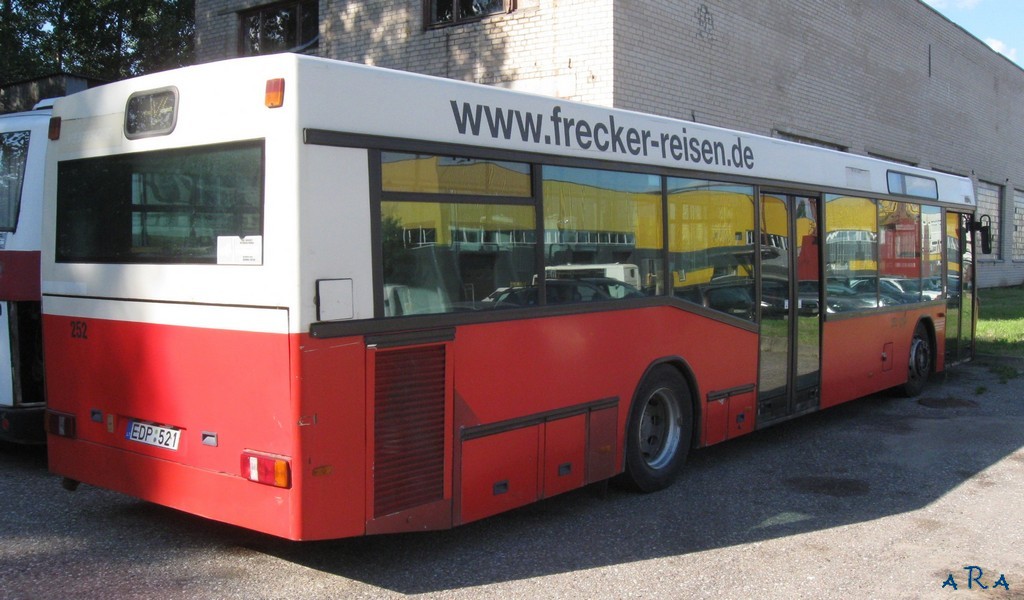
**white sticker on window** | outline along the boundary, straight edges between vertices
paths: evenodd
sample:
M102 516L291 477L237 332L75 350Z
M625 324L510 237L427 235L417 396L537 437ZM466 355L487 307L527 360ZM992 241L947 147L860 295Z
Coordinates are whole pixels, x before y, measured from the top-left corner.
M217 264L224 265L262 265L262 236L217 236Z

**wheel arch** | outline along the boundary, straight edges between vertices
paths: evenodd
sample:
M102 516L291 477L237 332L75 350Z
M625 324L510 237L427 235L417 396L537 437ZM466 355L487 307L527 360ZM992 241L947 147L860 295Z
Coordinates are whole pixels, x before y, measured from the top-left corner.
M916 320L910 339L908 358L907 378L902 385L896 386L905 397L916 397L923 392L929 378L937 372L939 352L936 338L937 334L934 323L929 315L922 315ZM921 345L927 346L926 366L918 359L919 351L918 339L922 340Z
M631 412L634 404L639 400L639 395L645 381L650 377L652 372L661 367L666 366L673 368L682 376L689 389L690 401L693 421L689 445L690 449L698 448L704 415L699 399L701 396L699 386L696 376L688 362L681 356L676 355L658 358L649 364L635 385L627 414ZM630 424L626 422L622 427L624 435Z
M917 321L915 325L915 331L918 326L923 325L928 336L930 345L931 361L931 369L934 374L936 371L938 355L939 350L935 324L931 315L922 315Z

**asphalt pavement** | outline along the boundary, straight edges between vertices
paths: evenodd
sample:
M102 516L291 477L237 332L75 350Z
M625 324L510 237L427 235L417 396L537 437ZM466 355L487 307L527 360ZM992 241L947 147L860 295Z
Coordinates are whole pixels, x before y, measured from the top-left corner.
M82 484L76 493L62 490L59 479L46 471L44 450L0 445L0 599L79 598L388 598L409 596L455 598L1024 598L1024 363L982 359L938 376L919 399L882 393L692 453L683 477L670 489L645 496L600 485L580 490L453 530L311 543L290 542L209 521Z

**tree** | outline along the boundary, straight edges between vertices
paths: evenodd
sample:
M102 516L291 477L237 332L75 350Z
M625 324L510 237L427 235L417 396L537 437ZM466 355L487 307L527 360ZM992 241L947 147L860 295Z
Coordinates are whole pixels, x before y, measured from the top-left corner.
M41 57L30 49L34 44L33 34L35 30L30 16L18 0L0 0L0 82L16 81L30 77L42 69Z
M0 50L0 81L4 82L61 72L110 81L190 64L192 59L194 24L194 0L0 0Z

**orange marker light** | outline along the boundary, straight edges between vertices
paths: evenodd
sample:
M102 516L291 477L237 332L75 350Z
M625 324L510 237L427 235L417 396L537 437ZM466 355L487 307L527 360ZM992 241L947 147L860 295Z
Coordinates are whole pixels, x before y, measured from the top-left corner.
M277 108L283 106L284 101L285 81L283 78L272 79L267 80L265 92L265 104L267 108Z
M49 122L48 133L48 140L57 140L60 138L61 130L61 126L62 122L61 117L51 117Z

